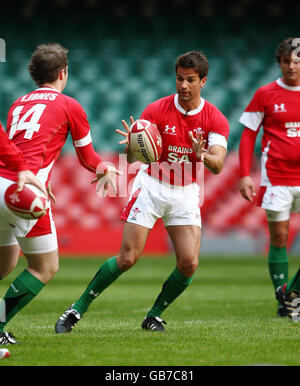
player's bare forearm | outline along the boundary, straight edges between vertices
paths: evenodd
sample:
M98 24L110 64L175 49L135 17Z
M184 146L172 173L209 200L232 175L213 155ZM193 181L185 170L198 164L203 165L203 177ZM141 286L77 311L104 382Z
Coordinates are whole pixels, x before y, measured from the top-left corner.
M224 147L217 145L213 145L215 146L211 146L207 152L203 154L203 158L204 164L207 169L214 174L218 174L222 171L227 151Z

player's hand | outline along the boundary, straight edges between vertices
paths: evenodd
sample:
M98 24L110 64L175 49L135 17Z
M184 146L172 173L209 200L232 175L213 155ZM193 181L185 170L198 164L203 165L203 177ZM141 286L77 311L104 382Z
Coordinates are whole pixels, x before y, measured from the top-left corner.
M24 188L25 184L29 184L33 185L43 192L48 198L48 194L44 186L40 181L34 174L33 172L29 170L24 170L26 171L20 171L18 174L18 185L17 192L21 192Z
M128 153L129 151L129 134L130 128L125 120L122 120L122 123L124 127L125 131L125 132L118 129L116 129L116 132L124 137L125 137L125 139L118 142L120 145L125 144L125 153ZM131 115L130 117L130 123L131 125L134 123L134 119Z
M56 199L52 191L51 187L51 183L49 181L47 185L47 190L49 198L53 201L54 205L56 203Z
M96 178L92 180L92 184L97 182L96 188L96 192L99 193L100 190L103 185L103 188L102 197L106 197L108 192L109 186L113 189L115 195L117 194L116 177L116 175L122 175L123 173L112 166L103 164L99 164L97 168L96 174Z
M132 154L129 143L129 136L130 128L125 120L122 120L122 123L124 127L125 131L125 132L118 129L115 131L126 138L125 139L118 142L120 145L124 144L126 145L124 151L126 155L127 153L127 162L130 163L137 161L137 160L133 154ZM131 126L134 122L134 119L131 115L130 117L130 124Z
M206 140L204 140L202 134L197 135L196 138L194 136L191 130L189 133L189 135L192 141L193 148L197 158L203 162L204 160L204 154L205 154L207 150L205 148L206 144Z
M240 179L239 188L242 197L251 202L253 202L256 195L253 181L251 177L249 176L245 176Z

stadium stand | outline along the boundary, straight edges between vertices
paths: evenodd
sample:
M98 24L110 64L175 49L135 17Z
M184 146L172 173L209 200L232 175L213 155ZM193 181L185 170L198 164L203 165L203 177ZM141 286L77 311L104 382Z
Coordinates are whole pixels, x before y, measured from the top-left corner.
M129 119L129 114L137 118L147 104L156 99L175 91L174 72L174 60L180 53L193 49L202 50L207 54L210 66L207 84L203 91L203 97L215 104L226 116L230 123L229 152L224 169L217 177L205 171L205 203L202 209L203 222L207 234L221 235L242 232L254 240L266 225L263 211L240 197L238 190L239 175L237 150L242 129L238 119L257 87L279 77L279 70L273 58L276 45L284 36L297 35L300 6L295 2L294 15L290 15L288 6L278 1L263 4L257 0L244 0L224 2L209 1L193 2L189 0L128 2L113 0L109 3L98 0L74 1L62 0L44 2L38 1L24 1L23 7L12 2L4 6L0 3L1 33L7 44L7 63L0 63L0 120L5 122L5 115L13 100L31 90L33 86L27 70L30 53L38 43L57 40L69 48L69 80L65 93L79 100L86 111L91 125L95 148L118 165L118 153L122 152L115 129L121 128L121 119ZM119 219L126 197L99 199L94 186L90 185L91 175L80 168L69 137L63 153L54 170L52 185L58 201L53 209L63 253L112 253L111 249L117 250L121 235L122 225ZM150 252L165 253L168 249L160 221L148 246ZM292 220L290 244L294 240L299 229L298 221ZM47 15L48 20L58 20L61 28L55 28L52 23L46 24L41 15ZM258 186L259 168L255 159L252 169ZM281 20L289 14L288 25ZM259 153L260 143L258 139L255 147Z

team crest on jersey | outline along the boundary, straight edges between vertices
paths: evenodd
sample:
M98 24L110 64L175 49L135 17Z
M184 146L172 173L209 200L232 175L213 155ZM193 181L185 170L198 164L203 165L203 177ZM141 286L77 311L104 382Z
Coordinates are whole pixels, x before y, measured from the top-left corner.
M202 133L202 135L204 134L204 130L200 127L199 127L195 129L193 129L193 131L196 136L197 137L201 135Z
M281 104L274 104L274 108L273 112L276 113L286 112L287 110L285 108L285 104L283 103L279 103Z
M134 208L133 208L131 212L132 212L131 219L132 220L136 220L137 215L142 212L136 207Z
M169 125L165 125L165 128L163 133L166 134L173 135L177 135L176 130L176 126L174 126L170 127Z

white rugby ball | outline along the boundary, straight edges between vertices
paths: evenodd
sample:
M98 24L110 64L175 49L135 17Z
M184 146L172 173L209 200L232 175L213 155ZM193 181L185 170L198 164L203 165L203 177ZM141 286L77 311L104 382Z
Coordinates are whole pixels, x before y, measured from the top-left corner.
M149 121L143 119L139 119L133 123L130 127L129 138L129 142L130 148L135 157L142 162L147 164L158 161L160 159L162 152L162 139L159 131L156 126Z
M38 219L46 214L50 206L50 202L48 198L38 189L34 186L28 184L24 187L22 191L18 193L17 190L18 185L15 183L8 187L5 193L5 202L10 211L19 217L26 219Z

